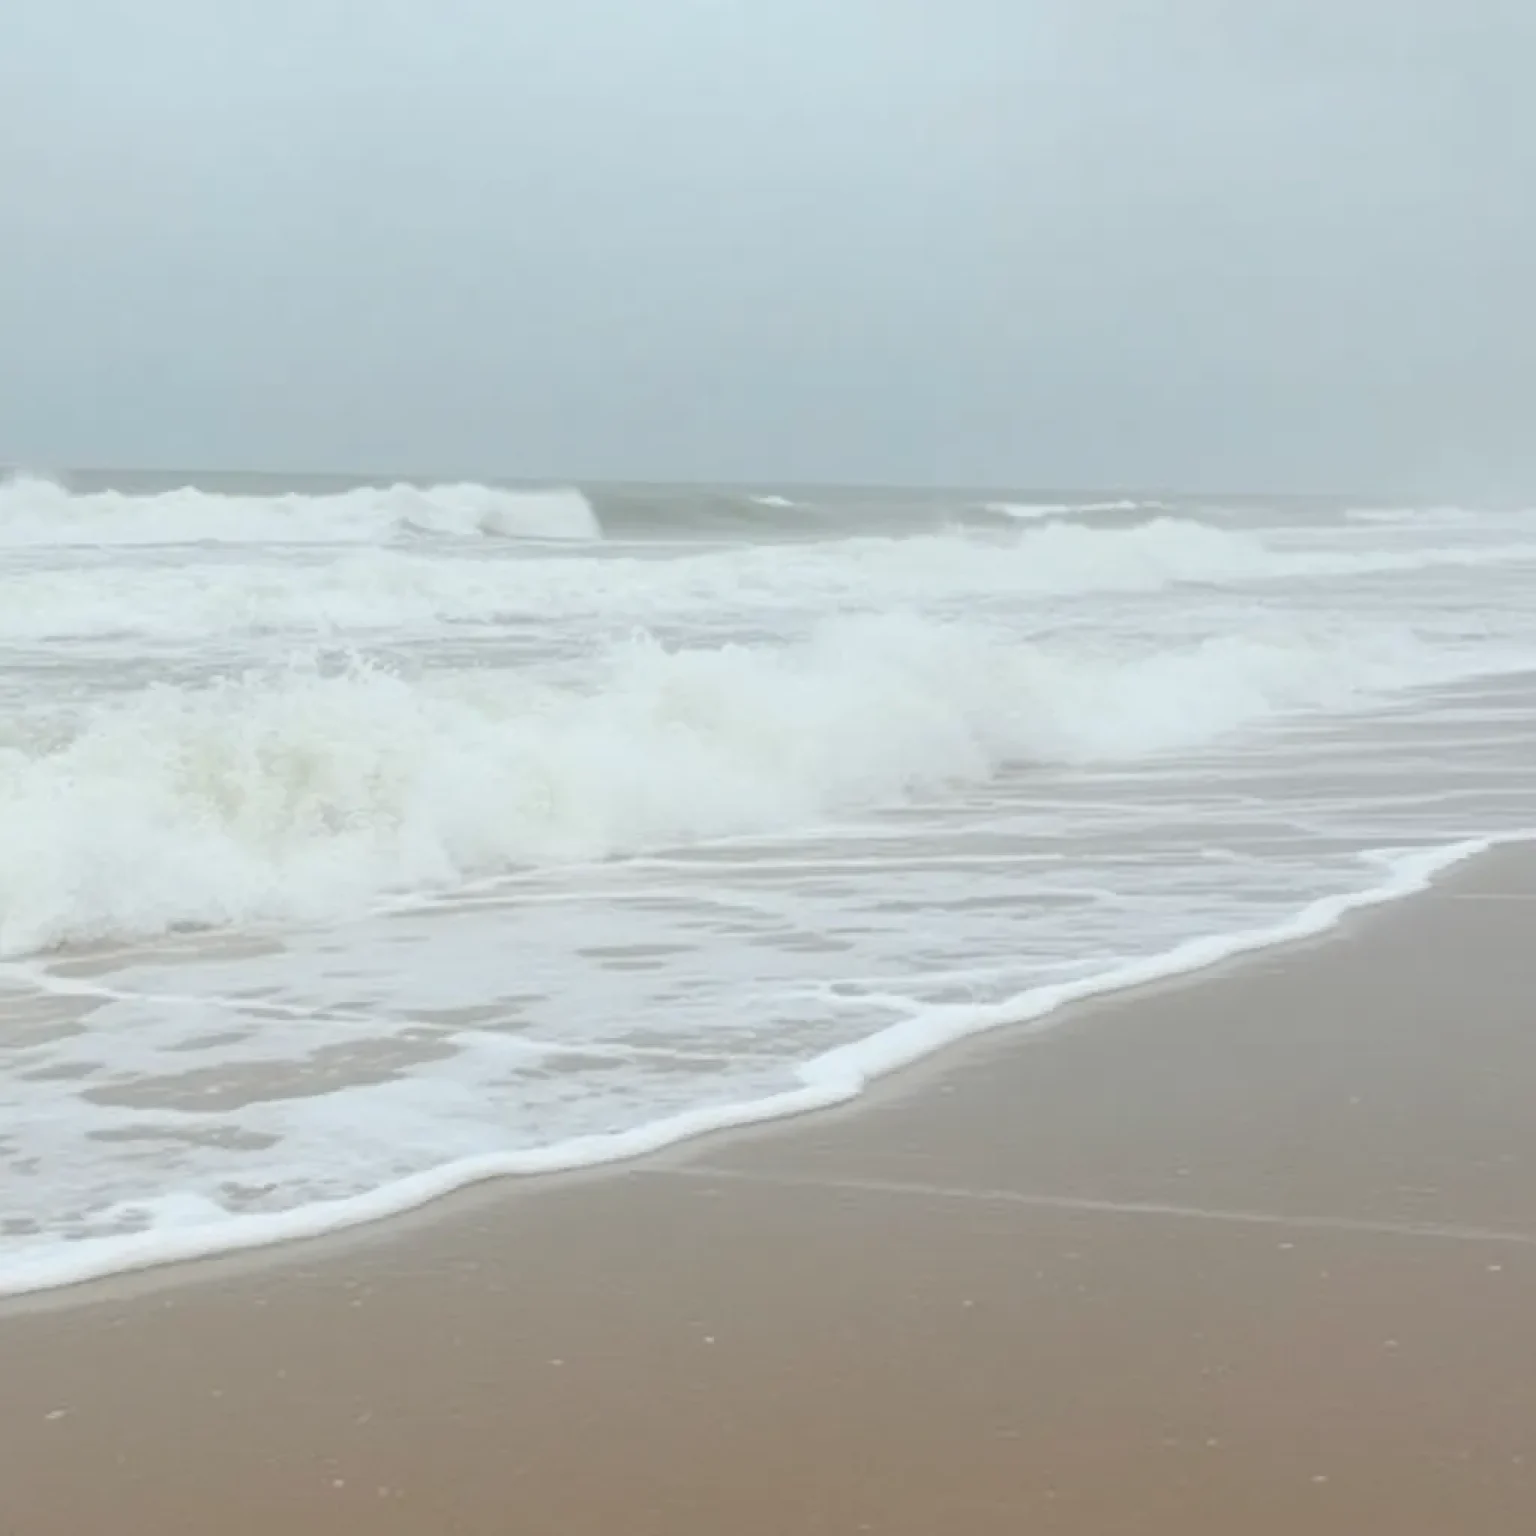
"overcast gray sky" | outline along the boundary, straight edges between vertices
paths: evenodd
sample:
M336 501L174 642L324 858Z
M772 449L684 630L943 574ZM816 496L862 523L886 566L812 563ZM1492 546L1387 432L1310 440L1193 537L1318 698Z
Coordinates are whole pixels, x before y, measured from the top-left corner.
M220 0L6 0L0 51L0 458L46 468L90 464L670 478L824 479L1048 485L1536 493L1536 5L1524 0Z

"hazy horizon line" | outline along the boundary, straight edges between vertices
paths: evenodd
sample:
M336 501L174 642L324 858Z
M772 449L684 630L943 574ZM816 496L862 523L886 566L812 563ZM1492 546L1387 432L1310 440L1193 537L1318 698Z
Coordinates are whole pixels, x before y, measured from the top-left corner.
M1060 485L1022 481L904 481L850 478L678 477L591 475L577 473L536 475L481 471L283 467L267 468L140 464L41 466L14 460L0 460L0 479L49 481L69 490L72 477L101 482L101 489L120 489L110 484L111 476L172 480L182 476L229 480L285 479L332 482L354 488L405 484L420 487L475 484L518 489L816 491L843 493L872 492L916 494L1009 495L1076 500L1123 498L1142 500L1186 499L1294 501L1331 500L1447 505L1456 495L1403 489L1321 488L1290 489L1210 487L1119 483ZM1526 497L1469 497L1475 502L1525 504ZM188 488L202 489L187 478Z

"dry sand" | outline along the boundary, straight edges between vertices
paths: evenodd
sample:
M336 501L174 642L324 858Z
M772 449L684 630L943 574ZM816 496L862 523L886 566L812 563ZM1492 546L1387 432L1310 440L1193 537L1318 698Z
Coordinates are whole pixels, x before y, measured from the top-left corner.
M1080 1010L1052 1034L981 1041L886 1087L858 1109L696 1147L609 1174L492 1188L350 1238L88 1288L0 1310L0 1531L6 1536L513 1533L540 1536L792 1536L796 1533L1131 1536L1526 1536L1536 1520L1536 857L1509 853L1479 861L1430 895L1354 921L1337 937Z

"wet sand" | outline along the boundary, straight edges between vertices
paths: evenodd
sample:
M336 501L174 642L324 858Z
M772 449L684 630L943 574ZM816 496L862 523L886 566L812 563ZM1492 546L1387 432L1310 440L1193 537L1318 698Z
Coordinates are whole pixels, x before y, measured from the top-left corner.
M711 1141L620 1171L479 1190L418 1216L349 1237L66 1292L0 1308L0 1534L11 1536L412 1533L416 1536L789 1536L793 1533L1126 1536L1523 1536L1536 1515L1536 856L1506 852L1471 864L1430 895L1351 920L1337 936L1077 1010L1049 1034L993 1036L907 1074L849 1111Z

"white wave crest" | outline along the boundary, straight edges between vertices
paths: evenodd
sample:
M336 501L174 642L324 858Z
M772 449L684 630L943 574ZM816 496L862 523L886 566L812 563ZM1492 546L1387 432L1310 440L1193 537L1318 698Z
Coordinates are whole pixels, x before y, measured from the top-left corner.
M75 493L49 480L24 476L0 480L0 547L175 545L179 544L372 543L405 534L591 540L602 533L587 499L576 489L514 490L467 483L419 487L402 483L384 487L363 487L329 494L235 495L186 488L149 495L110 491Z
M1089 502L1045 503L991 502L984 509L995 514L1026 522L1076 514L1169 510L1163 502L1120 499L1111 501Z
M1473 510L1452 505L1346 508L1343 514L1346 522L1393 525L1472 524L1484 519L1487 515Z
M1070 645L1028 645L979 623L896 617L832 620L803 645L669 650L645 638L609 650L576 685L491 669L420 682L361 665L335 676L306 665L195 690L165 686L85 710L67 727L53 715L0 751L0 952L16 955L63 941L156 933L172 926L346 914L389 890L442 888L514 865L578 860L745 832L791 829L958 783L983 781L1009 763L1121 760L1199 744L1278 712L1346 706L1368 695L1483 667L1397 628L1310 629L1299 622L1195 645L1114 656Z

